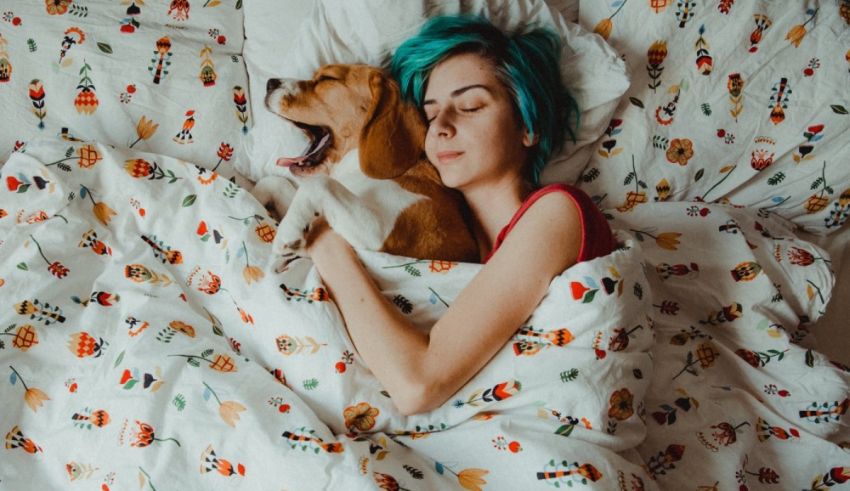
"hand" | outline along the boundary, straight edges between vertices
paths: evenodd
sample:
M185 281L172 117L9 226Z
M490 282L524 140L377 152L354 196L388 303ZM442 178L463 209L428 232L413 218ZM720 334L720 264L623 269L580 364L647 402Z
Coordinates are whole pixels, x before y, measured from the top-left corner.
M324 217L319 217L310 227L310 229L305 238L306 242L306 248L309 255L314 261L328 254L334 254L345 248L350 248L349 243L341 236L335 232L325 219Z

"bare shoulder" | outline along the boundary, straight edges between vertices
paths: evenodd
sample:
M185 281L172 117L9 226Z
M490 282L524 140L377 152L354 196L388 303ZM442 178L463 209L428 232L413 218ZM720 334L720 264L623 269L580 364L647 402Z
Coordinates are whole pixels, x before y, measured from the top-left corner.
M500 255L516 259L520 254L524 257L523 261L534 270L536 266L549 273L559 273L576 262L582 244L582 228L580 212L574 200L567 193L551 192L542 196L530 206L508 235L495 255L493 259Z

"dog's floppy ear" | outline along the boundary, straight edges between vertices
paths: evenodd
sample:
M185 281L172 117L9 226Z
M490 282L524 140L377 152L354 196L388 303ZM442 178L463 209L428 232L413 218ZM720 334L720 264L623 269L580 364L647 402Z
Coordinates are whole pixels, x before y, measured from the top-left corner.
M425 134L425 125L414 105L403 101L397 84L384 73L377 70L369 75L369 84L372 97L372 104L367 113L367 117L360 136L359 149L360 164L364 173L370 177L378 179L390 179L400 176L419 161L423 150Z

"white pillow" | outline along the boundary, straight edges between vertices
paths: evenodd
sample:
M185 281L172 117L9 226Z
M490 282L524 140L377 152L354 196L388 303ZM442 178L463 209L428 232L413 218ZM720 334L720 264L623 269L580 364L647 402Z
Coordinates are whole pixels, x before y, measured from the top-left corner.
M624 63L602 38L564 20L560 11L570 11L571 2L566 0L550 0L551 5L541 0L371 0L325 0L315 3L308 20L303 23L289 51L282 54L279 49L281 33L291 34L293 28L268 15L267 0L256 0L245 3L246 37L244 53L251 82L252 108L255 125L245 142L248 167L237 169L254 180L269 174L281 174L285 170L275 165L277 158L301 154L308 142L301 131L264 107L265 84L268 79L280 77L309 78L317 67L330 63L362 63L386 67L395 48L408 38L416 34L429 17L442 14L471 13L483 15L503 29L512 29L532 23L550 27L561 35L566 43L562 59L562 72L566 84L577 101L582 115L576 143L571 143L545 167L541 177L542 182L574 182L590 157L591 145L604 131L619 100L630 84ZM305 3L290 0L291 12L305 12Z

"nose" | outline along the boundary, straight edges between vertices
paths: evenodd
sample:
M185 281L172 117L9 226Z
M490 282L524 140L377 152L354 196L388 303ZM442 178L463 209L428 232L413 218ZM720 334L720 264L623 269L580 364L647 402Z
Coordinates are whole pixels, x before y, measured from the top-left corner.
M282 81L280 79L274 78L270 78L267 82L266 86L267 92L271 92L278 88L282 85Z
M431 123L429 127L429 131L435 131L438 136L447 137L453 136L455 132L452 115L450 110L444 109L445 110L440 110Z

